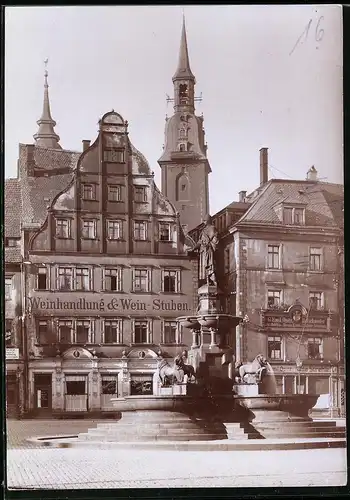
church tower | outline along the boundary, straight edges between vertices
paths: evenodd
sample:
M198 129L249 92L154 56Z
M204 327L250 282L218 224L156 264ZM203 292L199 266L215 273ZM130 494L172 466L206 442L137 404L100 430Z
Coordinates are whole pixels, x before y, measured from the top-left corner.
M190 68L186 35L185 18L183 21L178 67L173 77L174 98L168 99L174 103L174 115L166 118L165 135L165 142L162 155L158 161L161 169L161 176L162 192L175 206L180 215L180 221L186 233L201 223L209 212L208 175L211 171L207 155L207 147L205 143L205 135L203 125L203 117L195 116L195 77Z

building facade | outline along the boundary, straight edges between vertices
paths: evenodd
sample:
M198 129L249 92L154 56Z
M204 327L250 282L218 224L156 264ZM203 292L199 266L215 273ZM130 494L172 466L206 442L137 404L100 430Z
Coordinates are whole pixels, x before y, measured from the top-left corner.
M241 192L239 202L233 203L212 217L221 237L218 253L219 285L222 291L223 309L246 319L236 329L236 356L238 362L252 359L259 353L264 354L270 362L274 370L279 393L296 393L301 392L321 394L315 410L333 416L341 415L345 412L344 399L344 338L342 297L344 284L341 260L343 186L320 182L315 169L311 168L305 181L267 180L267 149L260 151L261 163L261 185L249 196ZM190 233L196 239L195 231Z
M25 250L23 275L26 301L24 307L24 325L28 356L28 395L26 405L28 411L34 414L103 411L112 411L111 397L152 392L158 350L171 357L186 347L187 341L177 327L175 318L193 309L192 263L187 255L184 237L176 210L155 186L154 177L145 158L131 143L128 137L128 124L116 112L109 112L101 119L98 139L80 155L70 180L47 207L46 216L40 227L26 230L25 235L28 242Z
M156 187L153 174L146 159L132 144L128 135L128 123L115 111L105 114L99 122L99 133L95 142L83 141L83 153L64 150L54 129L56 124L51 115L47 77L45 72L44 104L34 145L20 144L17 179L6 179L5 193L6 325L7 416L109 412L113 410L111 399L117 396L154 392L154 377L159 351L166 357L173 357L192 343L177 326L176 317L193 311L196 307L197 259L188 255L188 245L175 207Z

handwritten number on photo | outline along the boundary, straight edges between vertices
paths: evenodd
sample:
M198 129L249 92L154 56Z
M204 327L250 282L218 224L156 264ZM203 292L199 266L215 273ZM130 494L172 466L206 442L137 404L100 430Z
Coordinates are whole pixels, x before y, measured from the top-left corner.
M314 20L310 19L304 30L297 40L294 46L289 55L291 55L299 44L307 41L309 33L311 26L314 22ZM316 25L315 32L315 41L317 42L321 42L324 36L324 30L321 26L321 24L325 16L321 16L318 21Z

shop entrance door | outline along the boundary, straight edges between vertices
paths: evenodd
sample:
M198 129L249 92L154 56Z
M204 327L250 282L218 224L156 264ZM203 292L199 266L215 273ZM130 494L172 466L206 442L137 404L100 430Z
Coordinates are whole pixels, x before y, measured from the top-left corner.
M34 377L35 406L36 412L40 414L47 414L51 413L52 407L52 374L35 374Z

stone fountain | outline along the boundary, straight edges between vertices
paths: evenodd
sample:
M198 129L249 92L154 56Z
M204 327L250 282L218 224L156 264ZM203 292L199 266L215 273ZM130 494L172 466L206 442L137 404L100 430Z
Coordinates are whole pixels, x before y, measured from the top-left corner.
M178 355L171 363L158 352L158 369L154 376L153 395L126 396L114 399L113 406L123 417L114 423L100 423L96 429L90 429L88 433L79 435L79 439L117 442L154 441L201 441L277 437L310 437L329 436L334 427L330 422L320 424L312 421L308 415L310 409L317 403L318 395L276 395L276 385L272 367L260 353L252 362L236 366L234 342L227 342L228 337L243 318L220 312L219 296L220 292L217 282L215 260L218 235L209 217L195 248L199 250L200 260L199 271L198 308L196 314L177 318L179 325L192 331L192 344L189 350Z

